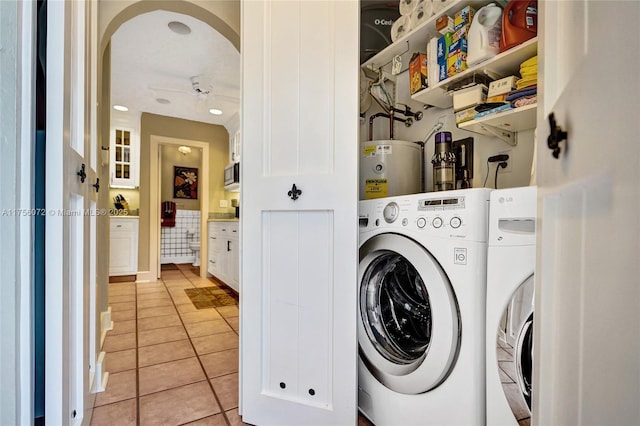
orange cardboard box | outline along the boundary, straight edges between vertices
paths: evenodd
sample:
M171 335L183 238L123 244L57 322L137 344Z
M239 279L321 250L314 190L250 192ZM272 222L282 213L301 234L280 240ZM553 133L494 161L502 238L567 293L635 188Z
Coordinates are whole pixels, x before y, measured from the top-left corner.
M427 82L428 71L427 64L427 54L415 52L409 63L410 91L411 95L427 88L428 83Z

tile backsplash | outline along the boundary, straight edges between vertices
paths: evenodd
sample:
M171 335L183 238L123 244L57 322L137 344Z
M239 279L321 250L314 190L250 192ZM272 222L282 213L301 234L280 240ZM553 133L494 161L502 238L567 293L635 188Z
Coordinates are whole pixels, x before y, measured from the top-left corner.
M161 227L161 264L172 263L190 263L194 261L194 254L190 249L188 243L194 241L200 241L200 211L196 210L186 210L176 209L176 222L175 227ZM194 235L188 235L188 230L194 231Z

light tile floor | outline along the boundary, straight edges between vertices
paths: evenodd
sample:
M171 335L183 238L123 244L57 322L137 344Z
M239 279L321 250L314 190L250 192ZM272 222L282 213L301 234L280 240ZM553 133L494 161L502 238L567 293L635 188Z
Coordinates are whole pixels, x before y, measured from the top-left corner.
M196 309L184 291L185 288L212 286L226 287L211 280L203 280L190 265L177 265L179 269L162 271L162 280L151 283L109 283L108 292L114 328L108 332L103 347L106 354L106 369L110 374L106 390L97 395L91 425L234 425L244 425L238 413L238 305L216 308Z

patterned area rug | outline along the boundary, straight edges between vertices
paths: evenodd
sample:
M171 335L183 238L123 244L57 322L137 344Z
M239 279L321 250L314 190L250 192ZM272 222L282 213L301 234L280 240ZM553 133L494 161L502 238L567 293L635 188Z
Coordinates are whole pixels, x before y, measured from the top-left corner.
M202 287L200 288L186 288L184 290L196 308L201 309L215 307L234 305L239 304L235 296L226 290L216 287Z

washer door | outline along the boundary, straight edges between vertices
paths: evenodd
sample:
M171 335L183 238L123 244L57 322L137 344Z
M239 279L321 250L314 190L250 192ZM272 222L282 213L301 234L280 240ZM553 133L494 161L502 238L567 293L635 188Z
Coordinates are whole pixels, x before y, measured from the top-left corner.
M459 349L461 328L457 302L449 280L439 264L424 247L408 237L390 233L375 236L361 246L359 271L360 293L360 319L358 325L360 356L365 365L380 382L394 391L406 394L420 394L435 388L445 380L454 366Z

